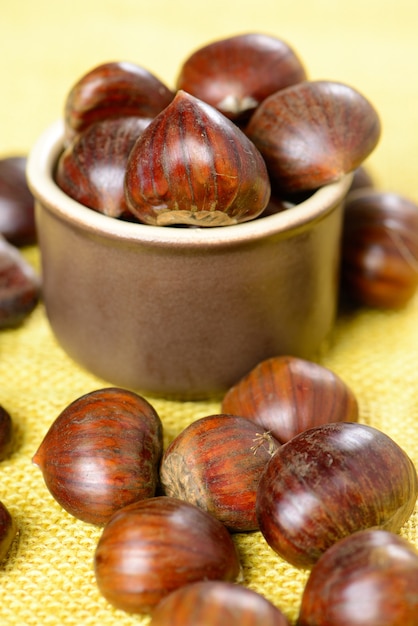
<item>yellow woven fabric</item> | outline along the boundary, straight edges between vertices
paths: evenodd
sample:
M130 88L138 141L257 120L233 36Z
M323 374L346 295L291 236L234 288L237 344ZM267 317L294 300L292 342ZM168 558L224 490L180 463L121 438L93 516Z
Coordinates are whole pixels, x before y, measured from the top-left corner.
M368 95L382 114L383 139L369 163L382 186L418 199L416 184L416 155L418 151L418 86L412 78L416 75L418 6L411 0L352 1L343 5L330 0L279 2L275 0L242 0L239 4L216 0L199 5L199 1L75 0L68 2L17 0L2 7L0 26L2 46L0 116L0 155L27 151L45 127L62 114L63 99L70 86L84 72L103 61L125 59L143 64L172 85L181 60L202 43L238 32L256 30L282 36L298 50L313 78L329 78L350 83ZM20 328L0 332L0 403L11 413L17 433L13 454L0 464L0 498L17 520L19 536L0 572L0 624L8 626L115 625L148 624L148 617L131 616L112 609L97 591L91 561L101 530L70 517L52 498L46 488L39 470L30 461L50 424L67 404L84 393L108 384L83 371L65 355L54 339L41 304ZM360 401L360 420L381 429L394 438L418 466L418 296L402 311L386 312L361 309L337 320L335 331L321 361L350 384ZM244 569L244 583L271 599L294 623L307 574L288 565L272 552L258 533L235 536ZM180 402L149 398L163 420L166 443L191 421L219 410L219 398L203 402ZM418 546L417 510L400 533ZM39 269L38 250L34 248L24 251L28 259Z

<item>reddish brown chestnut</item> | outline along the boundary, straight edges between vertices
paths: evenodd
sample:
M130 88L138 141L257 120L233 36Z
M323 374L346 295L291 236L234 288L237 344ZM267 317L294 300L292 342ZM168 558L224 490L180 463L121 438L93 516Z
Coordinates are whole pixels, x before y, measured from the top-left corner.
M329 369L316 363L300 358L286 355L270 358L260 363L227 392L222 401L222 410L227 413L243 416L252 420L273 435L282 444L297 434L317 425L341 421L356 421L358 417L358 402L353 392L343 380Z
M146 613L151 611L167 594L184 585L201 580L217 580L234 581L240 573L239 559L233 540L223 524L201 509L183 501L163 496L159 496L130 505L117 512L106 525L98 543L94 558L94 567L97 584L102 595L117 608L133 613Z
M230 626L280 626L289 626L289 622L281 611L259 593L234 583L219 581L201 581L184 586L174 591L163 599L154 610L151 617L150 626L195 626L199 625L222 626L226 624Z
M17 525L14 517L10 513L6 506L0 501L0 561L3 561L6 557L15 538L17 533Z
M297 626L394 626L416 626L418 614L418 595L417 591L418 571L418 551L404 539L392 533L381 530L366 530L354 534L341 540L327 550L314 566L311 572L304 591Z
M13 423L9 412L2 406L0 406L0 461L8 457L10 453L12 448L13 438Z
M270 183L264 161L256 148L237 126L211 106L180 90L169 106L152 121L135 144L129 157L125 182L126 199L131 212L146 224L159 225L186 224L200 226L221 226L246 221L259 215L267 205L270 195Z
M35 244L37 240L34 211L34 199L26 181L26 157L18 155L0 159L0 232L7 241L18 247Z
M284 41L275 37L257 33L246 33L213 42L197 50L185 60L181 68L177 81L177 89L186 91L221 111L225 116L237 123L245 120L266 97L283 88L306 79L306 72L300 60L292 48Z
M405 452L387 435L375 428L361 424L343 422L319 426L298 435L280 447L268 463L259 483L256 506L260 529L270 546L282 557L297 567L311 567L325 551L338 540L359 530L375 527L397 532L411 515L418 495L418 480L414 465Z
M339 179L344 175L358 168L375 147L380 137L381 128L378 115L371 103L355 89L342 83L327 81L306 81L281 90L265 99L253 114L245 131L258 148L265 159L273 187L289 194L315 189Z
M8 242L0 234L0 328L12 327L21 324L26 318L35 308L39 301L40 295L40 280L37 274L33 268L26 260L18 248Z
M152 118L165 108L171 101L174 95L172 91L162 83L160 79L155 76L146 69L133 63L127 62L108 62L95 67L81 77L70 90L66 98L64 116L66 141L70 140L90 124L101 119L125 116L136 116L148 118Z
M221 414L208 416L198 419L182 431L169 445L163 456L160 469L161 484L166 495L182 499L196 505L212 514L232 531L241 531L256 530L258 526L255 508L256 492L261 473L279 444L272 436L264 432L251 421L239 416Z
M126 205L124 190L124 181L128 157L133 146L151 120L147 118L131 117L121 117L101 120L90 125L70 142L59 158L56 170L55 179L59 187L70 197L92 209L112 217L132 216Z
M132 392L117 388L106 388L91 392L73 401L54 421L33 458L33 462L40 467L47 487L59 504L72 515L84 521L95 524L105 524L115 511L130 503L153 496L155 492L158 478L158 465L162 452L162 427L160 419L153 407L143 398Z
M406 305L415 293L418 286L418 205L400 194L369 189L350 193L345 203L342 249L341 272L342 292L355 302L368 306L386 308L398 308Z

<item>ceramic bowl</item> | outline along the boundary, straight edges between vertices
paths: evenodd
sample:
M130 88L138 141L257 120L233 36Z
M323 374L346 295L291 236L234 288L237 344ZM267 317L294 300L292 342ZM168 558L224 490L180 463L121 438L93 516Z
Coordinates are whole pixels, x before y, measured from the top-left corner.
M331 330L335 319L338 293L342 203L351 182L351 176L320 189L303 202L284 211L238 225L209 228L186 228L162 227L126 222L102 215L74 201L59 189L53 178L54 167L63 145L63 123L58 121L46 130L33 147L28 159L27 174L29 184L36 201L36 217L41 258L44 303L51 327L63 349L79 364L107 382L150 394L188 398L202 398L222 393L264 358L280 354L313 358Z

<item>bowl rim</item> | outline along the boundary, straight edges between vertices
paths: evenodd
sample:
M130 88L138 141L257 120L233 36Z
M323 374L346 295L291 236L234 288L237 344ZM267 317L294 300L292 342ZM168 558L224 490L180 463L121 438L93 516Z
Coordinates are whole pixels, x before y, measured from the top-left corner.
M64 141L64 122L59 118L42 133L29 152L26 169L27 182L35 200L62 220L79 229L113 240L148 243L163 246L179 246L187 248L231 245L276 235L287 236L304 229L321 220L339 204L348 192L354 174L347 174L337 181L326 185L313 193L308 199L284 211L238 224L214 227L176 228L149 225L119 220L97 212L72 199L60 189L53 179L53 172L59 155L63 149Z

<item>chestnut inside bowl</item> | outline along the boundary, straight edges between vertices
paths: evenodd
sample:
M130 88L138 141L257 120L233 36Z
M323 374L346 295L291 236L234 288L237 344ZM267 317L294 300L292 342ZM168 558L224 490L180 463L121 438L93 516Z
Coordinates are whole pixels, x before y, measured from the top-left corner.
M259 362L273 355L288 354L309 358L313 357L333 326L337 302L343 201L352 179L350 175L313 193L307 200L287 210L238 225L209 228L181 228L152 226L122 221L96 212L71 199L54 183L53 172L58 157L63 148L63 123L58 121L46 130L33 147L28 159L27 172L28 182L36 201L36 218L42 266L43 296L51 327L63 349L80 365L110 383L155 395L200 398L222 393Z

